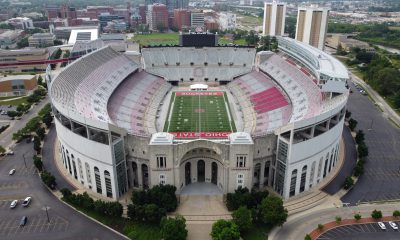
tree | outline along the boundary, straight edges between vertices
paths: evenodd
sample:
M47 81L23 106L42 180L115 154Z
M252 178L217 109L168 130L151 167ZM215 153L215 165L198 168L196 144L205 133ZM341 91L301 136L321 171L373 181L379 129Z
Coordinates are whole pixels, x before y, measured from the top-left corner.
M382 218L382 212L378 210L375 209L375 211L374 209L371 215L371 217L375 219L379 219Z
M163 239L166 240L185 240L187 237L188 232L186 229L186 222L185 218L179 215L174 218L168 217L169 218L165 217L161 220L161 234Z
M11 118L14 118L19 115L19 113L15 111L7 111L7 115Z
M348 124L349 122L349 127L351 131L355 131L354 130L356 127L358 122L352 118L350 118Z
M358 132L356 134L355 140L357 144L359 144L364 141L365 137L364 138L364 134L362 130L358 130Z
M341 216L336 216L335 219L336 223L339 224L340 224L342 220Z
M245 38L246 43L249 45L256 45L258 43L259 39L259 38L255 33L255 31L250 31L249 36L248 34Z
M352 113L350 111L346 110L345 117L346 119L350 118Z
M72 193L68 188L63 188L59 191L62 193L64 199L68 201L69 198L71 197Z
M34 142L33 146L34 150L38 153L40 153L41 148L41 144L40 140L38 136L34 136Z
M34 165L38 170L39 171L41 172L43 168L43 163L41 158L36 155L33 156L33 161Z
M357 149L358 151L358 155L360 159L361 159L368 156L368 148L364 142L360 143L362 144L359 144Z
M237 225L231 221L220 219L213 224L211 234L212 240L239 240L240 238L240 234L239 229Z
M45 129L42 127L38 127L40 128L37 128L35 132L37 136L38 136L40 140L43 140L45 136Z
M312 240L311 236L309 234L306 234L305 238L304 236L304 240Z
M400 211L399 210L395 210L394 212L393 210L393 217L397 217L395 218L400 217Z
M286 220L288 215L288 211L283 206L283 202L281 198L274 196L269 196L262 200L262 201L258 208L260 216L260 220L265 224L267 224L273 226L275 225L282 226L283 224Z
M364 162L363 160L359 160L356 165L354 169L354 176L358 177L359 176L363 173L364 165L363 167Z
M323 231L324 227L324 225L322 224L318 224L318 229L321 233Z
M48 114L45 114L42 118L43 123L45 124L47 128L51 128L50 127L52 123L53 117L49 114L51 113L46 113Z
M145 203L144 208L145 221L151 223L160 223L161 219L166 215L166 213L165 209L161 208L160 208L155 204L146 204Z
M339 55L343 56L347 54L347 53L343 48L341 44L339 43L337 47L336 54Z
M246 206L242 206L240 207L232 213L233 222L239 227L240 232L242 232L242 233L250 229L252 225L252 217L251 210L249 210Z
M361 215L357 213L357 214L354 215L355 220L357 221L361 219Z
M56 39L54 41L54 46L62 45L64 43L60 40Z
M17 43L17 48L21 49L22 48L28 47L29 46L28 37L25 37L23 38L19 41Z
M43 85L43 79L41 75L39 75L37 80L38 84L39 85Z
M351 176L347 176L349 177L346 177L344 184L344 189L346 189L346 190L350 188L354 185L354 181Z
M54 176L50 173L46 171L43 171L41 175L41 178L42 180L49 188L54 189L54 188L56 185L56 180Z
M5 154L6 150L4 147L0 145L0 155L1 155Z
M297 21L296 17L293 17L287 16L285 20L285 30L288 34L290 38L295 38L296 25L296 21Z

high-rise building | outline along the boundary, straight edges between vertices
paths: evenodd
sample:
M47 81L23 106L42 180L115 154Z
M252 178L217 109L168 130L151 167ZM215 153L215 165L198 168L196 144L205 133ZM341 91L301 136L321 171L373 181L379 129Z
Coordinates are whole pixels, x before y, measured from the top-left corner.
M286 4L284 3L280 3L273 1L275 2L268 2L264 3L264 10L263 31L263 35L277 36L281 36L284 34L285 22L286 8Z
M160 27L167 28L168 28L168 12L167 8L164 4L160 4L156 3L156 4L150 5L149 4L148 9L146 20L148 25L149 23L149 28L152 30L160 30Z
M180 30L187 28L190 28L191 24L190 18L191 18L191 12L185 9L175 9L174 12L174 27L178 28Z
M201 11L192 11L191 14L191 27L203 27L204 25L204 13Z
M324 48L325 39L328 25L328 21L329 9L325 8L320 8L313 6L309 7L299 7L298 12L296 30L296 37L295 35L296 40L303 42L320 49L323 50Z
M141 4L140 6L139 4L139 15L141 19L141 23L146 24L146 6Z

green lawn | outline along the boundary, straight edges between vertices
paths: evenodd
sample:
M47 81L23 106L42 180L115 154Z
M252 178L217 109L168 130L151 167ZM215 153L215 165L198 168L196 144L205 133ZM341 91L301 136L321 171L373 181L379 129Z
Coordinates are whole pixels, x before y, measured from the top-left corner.
M0 106L1 105L11 105L16 106L22 103L28 104L27 103L27 97L25 97L19 98L14 100L14 97L10 99L0 99ZM1 101L2 100L7 100L5 101Z
M135 34L134 38L132 39L142 45L151 45L170 44L178 44L179 42L179 34L177 33L155 33L151 34L147 34L141 35Z
M147 45L158 45L162 44L175 45L179 44L179 34L177 33L154 33L152 34L148 34L140 35L136 34L133 39L135 41L142 45L146 46ZM241 45L248 45L245 41L245 39L241 39L235 40L233 41L224 39L222 35L219 38L219 44L227 44L229 43Z
M236 129L233 121L230 121L230 114L228 105L226 103L226 94L215 96L178 96L174 93L172 96L171 104L173 104L170 110L170 121L167 120L165 124L164 131L169 132L235 132Z

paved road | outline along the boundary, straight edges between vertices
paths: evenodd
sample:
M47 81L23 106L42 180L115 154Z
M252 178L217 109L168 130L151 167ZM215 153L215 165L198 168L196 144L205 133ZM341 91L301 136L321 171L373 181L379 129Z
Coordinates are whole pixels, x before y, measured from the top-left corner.
M364 217L369 217L371 213L375 208L382 211L384 216L391 216L393 211L399 208L398 204L391 204L369 205L365 204L365 205L354 206L350 207L343 207L337 208L333 207L322 209L311 209L301 213L290 216L285 224L281 227L274 228L269 235L269 239L273 240L292 239L303 239L305 235L317 228L318 224L323 223L327 223L335 220L335 216L340 216L344 219L353 219L355 213L360 213ZM383 239L381 238L373 238L376 239Z
M29 120L37 115L37 113L41 110L43 106L49 102L48 97L45 98L45 99L41 101L38 105L32 105L34 106L28 113L24 114L20 120L15 120L11 121L10 127L6 129L3 133L0 134L0 145L4 147L10 146L12 143L12 136L15 132L24 127Z
M352 174L354 166L356 165L357 154L354 141L350 131L347 127L344 127L343 133L342 135L344 140L345 148L345 159L342 167L340 171L336 177L327 185L321 190L331 195L337 194L336 193L340 190L341 190L346 177Z
M379 239L392 240L396 240L400 239L400 232L391 228L387 222L385 224L387 229L383 230L379 227L377 223L372 223L351 225L343 226L335 228L325 233L318 237L318 240L331 240L335 239L346 240L372 240ZM399 225L399 222L396 223Z
M4 159L0 160L0 239L4 240L13 239L32 239L37 240L50 239L54 240L63 239L86 240L102 239L106 240L113 239L125 239L120 236L76 212L61 202L43 186L32 163L33 146L23 141L15 146L15 156L8 156ZM20 202L15 209L10 209L9 206L12 200L16 199L21 200L28 196L32 196L32 201L29 207L23 208ZM19 221L23 215L28 216L28 221L26 227L19 227ZM47 222L46 212L41 209L45 206L50 206L49 213L50 223ZM16 173L12 176L8 175L9 169L16 168ZM25 167L22 155L25 152L26 162L26 167Z
M363 174L353 189L346 194L341 200L347 202L354 204L358 202L375 201L391 199L400 199L400 175L399 171L400 165L400 156L399 152L400 146L400 130L387 120L384 115L370 100L368 96L364 96L354 89L352 82L350 85L354 92L350 96L348 105L348 109L352 112L352 117L358 121L357 129L362 129L365 134L365 141L369 148L369 155L366 160Z
M56 130L54 125L54 123L50 129L50 130L45 139L45 140L42 151L43 157L43 162L46 167L46 170L50 172L54 175L57 180L57 187L58 189L67 188L71 190L72 191L76 189L76 188L67 181L62 175L59 171L54 162L55 161L54 156L54 149L57 135Z
M384 113L384 118L389 118L393 121L399 126L400 126L400 117L386 102L381 96L360 78L353 74L351 74L352 80L362 86L370 95L373 100L380 106Z

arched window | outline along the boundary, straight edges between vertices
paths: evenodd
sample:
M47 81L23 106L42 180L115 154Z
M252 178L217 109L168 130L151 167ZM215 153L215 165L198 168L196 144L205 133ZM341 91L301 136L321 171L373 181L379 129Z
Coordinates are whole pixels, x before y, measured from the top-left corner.
M105 169L104 174L105 179L106 193L107 197L111 197L112 199L112 189L111 180L110 173L106 170Z
M321 175L323 161L323 157L321 157L319 162L318 169L318 179Z
M91 185L92 181L91 180L91 176L89 164L86 162L85 165L86 175L88 184ZM91 186L88 187L91 188Z
M78 179L77 172L77 170L75 162L74 156L75 155L71 154L72 163L73 167L73 177L74 175L75 179Z
M84 177L83 173L82 164L81 160L79 158L77 159L78 163L79 176L83 185L84 182Z
M293 169L291 176L290 189L289 196L294 196L295 194L296 187L297 173L297 169L295 169L294 171Z
M299 191L300 193L304 191L305 190L306 178L307 169L307 165L305 165L302 169L300 185L300 191Z
M102 189L100 175L99 169L96 167L94 167L95 180L96 184L96 189L97 193L103 194L102 193Z
M315 173L314 175L315 170L316 162L315 160L312 164L310 174L310 179L309 184L310 182L310 186L311 188L314 181L314 177Z

